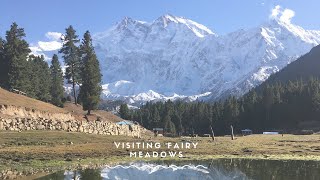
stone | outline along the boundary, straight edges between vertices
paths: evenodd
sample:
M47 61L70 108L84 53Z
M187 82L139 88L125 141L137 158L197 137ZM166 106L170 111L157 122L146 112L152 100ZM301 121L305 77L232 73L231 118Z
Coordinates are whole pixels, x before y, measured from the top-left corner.
M84 132L84 130L83 126L81 126L78 128L78 132Z
M68 126L63 122L61 122L61 129L66 131L68 128Z
M18 126L20 130L25 130L25 128L24 124L19 124L19 126Z
M43 125L37 125L37 130L44 130L45 128L45 126Z
M8 124L9 124L13 121L11 119L7 119L4 121Z
M4 130L4 124L1 120L0 123L0 130Z

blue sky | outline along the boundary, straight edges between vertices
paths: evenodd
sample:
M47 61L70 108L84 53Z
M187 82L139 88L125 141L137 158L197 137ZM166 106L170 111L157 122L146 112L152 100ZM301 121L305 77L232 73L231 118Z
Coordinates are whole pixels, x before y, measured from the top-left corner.
M86 30L90 30L92 33L104 31L117 22L126 16L145 21L152 21L162 15L168 13L173 15L186 17L206 26L210 29L218 34L225 34L241 28L248 28L256 26L267 20L271 11L276 5L280 5L283 9L288 8L295 12L295 17L292 18L292 22L301 26L306 29L320 29L320 14L319 10L320 4L320 0L219 0L99 0L57 0L53 1L39 0L20 1L18 0L1 0L0 7L0 34L3 38L5 32L13 21L25 29L27 36L27 41L32 44L36 44L39 41L48 41L45 35L48 32L64 32L65 27L72 24L80 35Z

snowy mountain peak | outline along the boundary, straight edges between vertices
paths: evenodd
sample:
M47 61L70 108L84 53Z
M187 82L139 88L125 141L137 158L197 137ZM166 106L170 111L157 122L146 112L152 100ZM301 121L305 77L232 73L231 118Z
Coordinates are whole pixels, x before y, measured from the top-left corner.
M116 26L118 30L119 29L123 29L126 28L130 25L141 25L146 24L146 22L132 19L133 18L128 17L124 17L119 23L118 22Z
M286 38L283 36L291 35L289 36L293 36L299 39L300 40L313 45L314 46L319 44L320 43L319 39L320 31L318 31L306 30L299 26L291 23L290 21L285 21L278 18L275 18L271 19L267 22L263 24L262 25L262 32L267 31L272 31L276 34L281 35L280 39L281 38Z
M306 30L288 21L281 21L277 19L271 19L257 27L244 30L240 30L221 36L217 36L205 26L188 19L167 14L160 17L151 23L145 23L128 18L124 18L119 24L104 32L96 34L93 38L95 49L100 61L103 77L103 99L123 100L129 103L139 104L151 100L186 99L192 101L197 100L218 99L231 95L241 95L267 79L271 74L280 70L316 45L320 44L320 31L314 31Z
M180 24L184 25L189 28L192 32L199 37L204 37L208 35L216 35L210 29L203 25L195 22L189 19L182 17L174 16L170 14L166 14L162 16L161 16L152 23L155 24L159 24L163 26L165 28L170 24L174 23L175 24Z

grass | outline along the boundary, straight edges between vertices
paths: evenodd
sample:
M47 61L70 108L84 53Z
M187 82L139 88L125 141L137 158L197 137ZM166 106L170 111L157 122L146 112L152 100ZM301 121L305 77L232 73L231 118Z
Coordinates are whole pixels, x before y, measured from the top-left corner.
M129 153L127 149L117 149L114 144L114 141L118 142L149 141L165 143L164 142L182 143L183 138L163 138L145 137L142 139L138 139L122 136L107 136L78 133L71 133L60 131L26 131L22 132L0 131L0 170L7 169L16 169L21 171L42 170L57 170L67 168L76 168L89 166L92 167L99 166L103 164L111 164L125 161L140 160L157 160L157 158L142 159L138 158L130 158ZM303 136L293 135L257 135L239 137L233 141L228 137L217 137L215 142L212 142L211 138L203 138L183 139L189 141L198 142L198 148L194 149L182 150L185 158L170 158L177 160L185 160L221 158L243 158L266 159L289 159L312 160L320 161L320 135L307 135ZM163 148L158 151L169 151ZM153 151L154 149L149 150L147 151Z
M287 135L254 135L243 137L237 137L237 139L232 141L229 137L219 137L213 142L211 138L171 138L146 136L141 139L137 139L124 136L106 136L58 131L25 131L21 132L5 131L0 131L0 171L10 169L17 170L24 173L42 171L54 171L67 168L72 169L82 167L99 167L100 165L117 163L125 161L142 160L157 160L157 158L129 158L129 149L117 149L114 144L115 140L117 142L149 141L165 143L166 142L181 143L182 140L187 141L198 142L198 149L181 149L185 158L165 158L169 160L190 160L201 159L224 158L244 158L267 159L285 159L320 160L320 135L309 135L305 136ZM85 113L82 108L71 103L66 103L64 109L40 101L0 89L0 104L17 106L49 112L71 112L78 120L83 120ZM94 111L93 115L86 117L90 120L100 119L115 122L123 120L108 112L102 111ZM157 151L169 151L166 149L162 148ZM147 151L154 151L153 148Z

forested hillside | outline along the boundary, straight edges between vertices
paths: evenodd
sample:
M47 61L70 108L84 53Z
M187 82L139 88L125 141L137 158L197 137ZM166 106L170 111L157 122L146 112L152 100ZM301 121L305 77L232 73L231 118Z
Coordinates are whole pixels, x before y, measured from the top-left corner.
M230 97L223 101L211 103L199 102L190 103L180 102L169 102L148 103L139 110L128 110L126 106L122 105L120 109L120 113L123 118L130 119L137 121L149 128L160 127L164 127L166 131L178 134L185 133L210 133L210 126L212 126L215 132L220 135L226 134L230 134L230 126L233 125L238 133L243 128L251 128L256 134L266 130L283 130L289 132L299 129L307 129L320 130L320 83L319 79L320 75L320 46L317 46L308 53L289 65L279 72L274 74L264 83L240 98Z
M310 77L320 77L320 46L316 46L308 53L300 57L300 58L293 62L289 64L284 68L278 72L274 74L273 74L263 83L259 86L256 88L258 89L265 86L269 84L273 84L279 82L285 83L289 81L300 80L300 79L304 81L310 79Z

